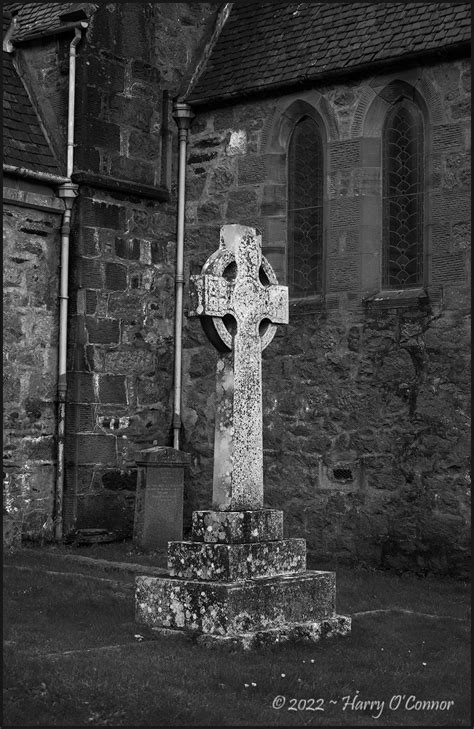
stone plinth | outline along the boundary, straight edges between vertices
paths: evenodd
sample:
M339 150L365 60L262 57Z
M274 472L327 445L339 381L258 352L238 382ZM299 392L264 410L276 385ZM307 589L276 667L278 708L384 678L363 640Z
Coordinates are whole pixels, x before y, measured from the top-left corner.
M278 510L261 509L257 510L231 511L194 511L192 517L192 541L215 543L249 543L267 540L278 540L283 538L283 512Z
M335 614L336 586L335 573L326 571L306 571L306 544L304 539L281 539L282 524L281 513L270 509L241 512L223 512L203 511L193 513L193 541L170 542L168 548L168 567L170 576L165 578L142 576L136 578L136 620L165 636L184 637L209 647L251 648L288 641L315 642L334 635L347 635L352 627L350 618ZM202 541L206 534L219 541L208 542ZM259 541L236 541L251 536Z
M137 461L138 473L133 539L134 543L144 549L152 550L159 549L166 549L169 541L182 539L183 517L184 468L189 463L190 455L170 447L158 446L142 451Z
M168 549L168 568L171 577L221 581L230 581L263 577L270 577L281 574L299 573L306 569L306 545L304 539L287 539L283 540L241 544L214 544L186 542L170 542Z
M291 626L335 618L335 576L333 572L308 571L303 574L263 578L224 583L214 583L198 580L178 580L145 576L137 577L136 612L137 620L151 627L186 630L215 635L237 637L241 634L265 630L280 630Z

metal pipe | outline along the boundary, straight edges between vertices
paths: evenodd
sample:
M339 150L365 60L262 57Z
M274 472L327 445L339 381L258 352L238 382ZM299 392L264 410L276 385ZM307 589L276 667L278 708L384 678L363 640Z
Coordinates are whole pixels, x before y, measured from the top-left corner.
M74 165L74 123L76 72L76 48L82 37L82 24L74 27L74 37L70 43L69 56L68 114L67 127L67 160L66 169L69 180L59 187L58 194L64 201L65 207L61 230L61 267L59 301L58 365L58 415L57 438L57 464L54 512L55 538L60 541L63 536L63 499L65 476L65 432L67 380L66 376L67 358L67 330L70 227L73 202L78 193L78 186L70 181Z
M50 173L30 170L30 169L7 164L3 162L3 171L5 174L9 174L14 177L27 178L37 181L42 181L48 184L58 184L58 185L71 182L68 177L64 177Z
M75 102L75 87L76 65L76 48L82 37L82 24L74 29L74 37L70 43L69 60L69 76L68 99L68 118L67 141L67 159L66 174L70 180L73 171L74 149L74 124Z
M186 162L188 131L194 114L190 106L185 103L178 102L174 104L173 116L178 126L179 132L178 198L177 223L176 261L175 280L175 311L174 364L174 391L173 414L173 447L178 450L180 446L181 412L182 349L182 329L184 274L184 231Z

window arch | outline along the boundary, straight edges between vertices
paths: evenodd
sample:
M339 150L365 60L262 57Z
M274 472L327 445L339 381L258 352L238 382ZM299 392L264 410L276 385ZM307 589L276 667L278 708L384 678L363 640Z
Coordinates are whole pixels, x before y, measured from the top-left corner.
M323 289L323 238L324 228L323 221L324 171L323 142L319 126L310 116L303 116L294 126L289 142L288 153L287 265L287 283L291 297L305 297L321 293Z
M383 212L382 286L386 288L408 288L423 285L424 228L423 218L424 176L424 127L422 113L418 106L407 98L401 98L394 103L387 113L382 131L383 149L382 171Z

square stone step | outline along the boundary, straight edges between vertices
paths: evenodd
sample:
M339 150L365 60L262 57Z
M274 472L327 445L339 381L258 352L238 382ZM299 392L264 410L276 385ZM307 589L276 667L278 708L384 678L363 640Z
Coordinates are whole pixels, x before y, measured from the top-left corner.
M212 582L143 576L136 577L136 621L151 627L189 630L207 634L232 635L271 629L281 629L291 625L318 621L335 617L335 573L326 571L309 571L296 575L288 575L229 583Z
M185 579L211 580L228 582L263 577L271 577L280 574L292 574L304 572L306 568L306 543L304 539L292 538L291 539L243 544L230 544L176 541L168 543L168 567L170 576Z
M282 510L264 509L233 511L202 510L193 512L192 519L192 540L200 542L233 544L238 543L247 543L279 540L283 539L283 514Z
M334 617L303 623L295 623L286 625L280 628L275 628L243 633L236 635L222 635L205 633L156 627L150 629L156 634L166 638L186 640L207 648L217 648L232 651L237 649L246 650L251 650L290 642L295 643L314 644L323 639L349 635L351 631L351 618L347 616L336 615Z

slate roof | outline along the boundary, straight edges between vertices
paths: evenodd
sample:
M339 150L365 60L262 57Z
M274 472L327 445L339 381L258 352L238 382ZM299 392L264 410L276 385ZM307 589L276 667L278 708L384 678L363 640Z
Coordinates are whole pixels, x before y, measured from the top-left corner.
M60 19L62 15L83 9L87 11L90 3L78 3L54 2L52 3L11 3L8 9L12 11L17 10L17 20L18 26L13 36L14 41L19 41L32 34L58 29L66 23Z
M41 126L40 121L21 79L15 69L11 55L3 51L3 162L10 165L26 168L33 171L47 172L60 175L61 173ZM3 20L4 35L10 23L9 15L4 15Z
M456 44L467 43L470 39L470 3L444 2L421 3L417 2L332 2L326 3L304 2L256 2L252 0L241 0L235 3L204 68L185 101L203 102L234 97L279 86L290 85L340 72L345 72L371 64L393 61L403 56L425 53Z

